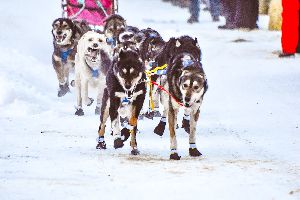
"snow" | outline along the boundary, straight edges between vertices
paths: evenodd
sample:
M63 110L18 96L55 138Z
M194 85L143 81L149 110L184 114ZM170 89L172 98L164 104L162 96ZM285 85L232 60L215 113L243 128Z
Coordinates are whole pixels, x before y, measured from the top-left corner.
M113 149L113 138L107 133L106 138L108 149L104 151L95 149L99 117L93 114L94 107L85 108L86 115L82 117L74 117L75 91L62 98L56 97L57 83L51 60L52 49L51 22L61 15L60 1L46 1L40 4L33 0L25 1L14 0L1 2L0 59L0 199L7 200L18 199L174 199L300 199L300 89L300 58L298 54L295 59L278 59L274 51L280 50L280 32L270 32L266 30L268 18L261 15L259 23L262 29L249 32L245 31L219 31L216 26L224 23L224 19L219 23L212 23L208 12L202 12L199 24L187 25L188 9L180 9L158 0L145 1L137 0L119 0L120 13L127 19L127 23L142 28L152 27L160 32L166 40L170 37L187 34L198 38L203 54L203 63L209 82L209 88L202 107L200 119L197 128L197 145L203 156L199 158L189 158L188 153L188 135L181 129L177 130L179 154L183 157L180 161L169 161L169 138L167 130L161 139L152 132L159 119L139 121L141 133L136 136L141 155L131 157L129 143L119 150ZM243 43L231 42L237 39L246 39Z

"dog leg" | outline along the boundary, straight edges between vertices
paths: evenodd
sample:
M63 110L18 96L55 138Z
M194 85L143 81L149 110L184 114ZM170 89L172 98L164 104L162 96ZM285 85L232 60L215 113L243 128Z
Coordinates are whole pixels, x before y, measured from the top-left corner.
M77 109L76 107L77 111L76 109L75 115L81 116L85 114L84 113L82 107L82 103L81 88L81 79L79 74L76 74L75 79L76 92L77 98Z
M103 101L104 93L102 87L100 87L98 91L97 100L97 104L95 110L95 114L98 115L100 114L101 102Z
M132 148L131 154L134 155L138 155L139 153L138 149L137 148L136 136L137 128L137 117L139 116L136 116L136 106L134 106L132 105L131 113L131 117L129 121L129 123L132 128L130 131L131 140L130 141L130 145Z
M111 120L111 124L113 132L114 140L114 147L115 149L120 148L122 148L124 145L122 138L121 140L121 135L119 123L119 116L118 111L120 104L120 99L116 97L110 97L110 104L109 113Z
M167 109L169 105L168 106L169 98L166 94L161 93L160 96L160 101L162 102L164 110L163 109L163 114L159 123L155 128L154 131L154 133L160 136L162 136L165 130L166 122L166 118L168 111ZM165 86L166 88L166 85L162 85Z
M189 155L193 157L197 157L202 155L198 150L196 146L196 124L198 120L200 112L199 108L195 113L193 112L191 113L190 120L190 127L189 142L190 146L189 151Z
M133 131L132 129L130 136L131 134L131 140L130 144L132 148L131 154L134 155L140 154L137 148L136 135L137 129L137 125L138 117L142 109L145 98L145 93L142 93L144 94L138 96L135 101L134 104L131 109L131 117L129 121L129 123L132 127L133 125Z
M176 136L175 127L177 123L177 117L178 109L174 109L171 103L171 101L170 99L169 106L168 119L170 135L170 148L171 150L170 159L175 160L180 160L180 157L177 152L177 143Z
M53 66L56 72L57 77L59 84L59 90L57 96L60 97L64 96L66 93L70 91L68 85L68 84L65 78L64 73L64 65L59 61L55 60L55 57L53 57Z
M166 122L166 118L167 112L164 108L163 114L158 125L155 127L154 132L156 134L160 136L162 136L165 130Z
M99 138L98 139L98 143L96 147L96 149L106 149L106 144L104 138L106 123L107 119L109 116L109 101L108 92L106 88L105 88L102 101L102 104L100 116L100 123L98 131Z
M92 104L94 100L93 99L88 97L88 80L81 80L81 86L82 84L81 89L81 91L84 102L87 106L93 105Z
M188 109L185 109L184 114L184 116L182 120L182 129L183 127L185 131L189 134L190 132L190 113L186 110Z

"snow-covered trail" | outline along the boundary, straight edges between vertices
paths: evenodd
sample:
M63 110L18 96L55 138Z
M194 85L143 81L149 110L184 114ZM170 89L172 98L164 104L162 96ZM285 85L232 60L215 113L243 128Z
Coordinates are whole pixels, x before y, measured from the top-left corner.
M264 31L267 19L262 17L260 23L263 29L251 32L233 31L219 31L207 12L201 12L201 24L189 25L185 23L188 16L188 12L157 0L120 0L120 14L126 18L128 24L144 28L151 27L158 30L166 40L170 37L187 34L198 38L203 54L203 63L209 82L209 89L203 104L197 134L198 146L204 157L193 159L188 156L188 136L182 129L178 129L178 141L179 151L182 157L181 161L169 161L169 139L167 131L162 138L151 133L159 120L142 120L139 125L141 132L136 138L142 155L131 157L128 141L123 149L114 150L112 137L107 133L108 150L100 151L95 149L99 118L93 114L93 107L85 109L86 116L82 117L74 117L75 96L74 92L62 98L56 98L56 79L51 63L51 21L60 15L59 1L42 2L47 9L43 10L33 1L22 2L16 0L4 2L0 10L0 15L5 20L0 23L4 28L0 30L0 137L0 199L136 199L300 199L300 76L300 58L279 60L272 52L280 49L280 33ZM245 39L249 42L239 43L231 42L240 38ZM10 10L15 7L18 12Z

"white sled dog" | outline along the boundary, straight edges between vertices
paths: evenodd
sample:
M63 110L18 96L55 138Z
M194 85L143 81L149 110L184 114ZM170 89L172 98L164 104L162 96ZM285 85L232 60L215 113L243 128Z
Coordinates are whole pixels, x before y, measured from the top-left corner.
M76 110L75 115L81 116L84 115L82 105L82 101L85 105L90 106L94 100L88 96L88 88L91 87L96 88L98 94L97 97L97 104L95 110L95 114L99 114L100 112L102 97L105 86L105 77L108 70L111 64L112 60L111 54L112 50L110 46L106 42L106 38L104 34L99 32L89 31L82 36L78 43L77 49L77 53L75 57L75 83L77 99L77 106Z

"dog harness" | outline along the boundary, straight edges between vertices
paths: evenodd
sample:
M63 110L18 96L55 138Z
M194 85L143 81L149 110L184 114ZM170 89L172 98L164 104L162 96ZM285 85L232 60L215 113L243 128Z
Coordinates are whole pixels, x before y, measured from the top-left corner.
M69 55L70 55L73 49L71 48L70 48L65 51L60 51L60 56L63 63L66 63Z
M109 37L111 38L106 38L107 45L108 44L112 46L110 47L114 48L116 45L116 39L113 37Z
M97 78L99 77L99 70L97 69L95 70L90 67L90 69L92 73L92 77Z

